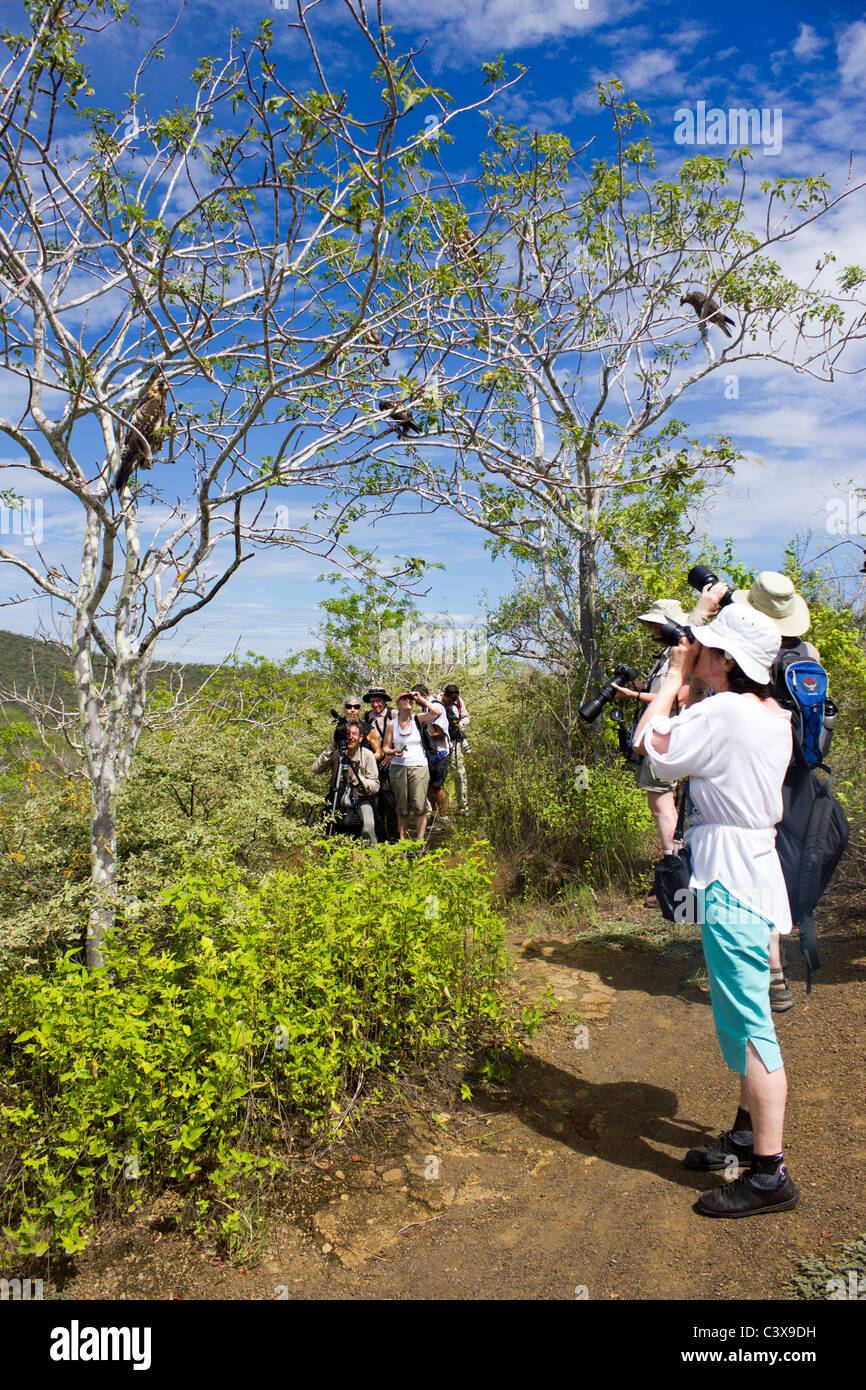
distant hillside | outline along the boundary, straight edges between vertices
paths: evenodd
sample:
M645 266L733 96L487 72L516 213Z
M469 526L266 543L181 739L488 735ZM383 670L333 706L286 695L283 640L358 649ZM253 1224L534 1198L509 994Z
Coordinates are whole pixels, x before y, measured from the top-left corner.
M0 686L5 690L15 686L22 692L36 680L43 688L50 690L53 683L55 698L60 698L65 706L74 706L74 693L67 653L58 645L15 633L0 630ZM190 694L197 690L214 668L208 665L179 663L158 663L159 669L149 675L148 688L152 690L161 680L169 680L173 672L182 672L185 693ZM93 661L98 672L104 670L104 660L100 656ZM0 700L0 705L14 707L18 702Z

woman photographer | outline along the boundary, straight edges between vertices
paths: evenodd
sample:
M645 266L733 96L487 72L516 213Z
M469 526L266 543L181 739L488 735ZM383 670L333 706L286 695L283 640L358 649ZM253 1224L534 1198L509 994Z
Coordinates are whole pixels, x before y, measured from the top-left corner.
M749 1159L750 1166L738 1178L698 1198L697 1209L706 1215L735 1217L794 1208L799 1194L785 1167L782 1148L787 1082L768 1001L770 932L790 933L792 917L775 843L775 827L782 817L782 785L792 749L790 715L770 697L770 670L780 644L778 629L764 614L731 604L712 622L695 630L692 644L686 638L672 652L665 680L641 719L633 743L647 753L658 776L690 779L691 823L685 839L692 856L691 884L701 905L702 935L717 1035L727 1065L741 1077L739 1110L731 1130L707 1147L687 1152L685 1165L699 1171L725 1169ZM713 695L670 719L682 686L696 675Z

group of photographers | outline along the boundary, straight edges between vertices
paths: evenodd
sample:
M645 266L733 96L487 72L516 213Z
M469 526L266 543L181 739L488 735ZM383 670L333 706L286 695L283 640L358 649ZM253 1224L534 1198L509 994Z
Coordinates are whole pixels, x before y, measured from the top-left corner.
M453 763L457 780L459 811L468 815L468 805L464 758L467 748L464 731L470 719L457 685L448 684L436 698L422 682L416 684L396 697L396 709L390 706L390 696L382 686L369 689L364 696L370 708L362 715L362 700L354 694L345 698L342 717L332 710L336 723L329 744L313 765L313 774L332 773L329 797L331 827L347 833L361 833L372 845L383 839L406 839L414 816L414 839L424 840L430 813L442 824L447 824L446 778Z

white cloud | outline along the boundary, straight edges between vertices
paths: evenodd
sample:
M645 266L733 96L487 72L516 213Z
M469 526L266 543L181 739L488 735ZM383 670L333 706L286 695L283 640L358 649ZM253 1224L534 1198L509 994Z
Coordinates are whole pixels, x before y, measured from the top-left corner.
M622 82L627 92L652 90L657 93L671 90L670 77L676 70L676 60L667 50L656 48L638 54L616 70L616 75ZM684 78L680 75L674 85L674 90L681 90L684 84Z
M492 56L519 47L532 47L552 39L568 36L620 21L644 7L644 0L607 0L603 6L592 0L579 9L574 0L546 0L545 4L528 4L523 0L430 0L421 8L415 0L391 0L387 13L388 20L398 28L425 31L436 45L447 49L452 60Z
M807 60L815 56L826 45L827 40L819 36L815 28L802 22L799 26L798 36L793 45L793 52L796 57Z
M840 73L844 87L863 88L866 84L866 21L861 20L851 24L841 31L837 39L837 50L840 66Z

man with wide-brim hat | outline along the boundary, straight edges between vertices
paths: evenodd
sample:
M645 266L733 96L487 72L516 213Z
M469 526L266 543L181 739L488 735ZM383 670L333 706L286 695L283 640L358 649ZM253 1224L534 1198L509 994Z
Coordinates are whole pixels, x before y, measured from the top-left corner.
M734 602L746 605L764 614L770 618L783 638L800 638L807 632L811 624L810 612L806 601L796 590L790 578L778 572L761 571L748 590L736 590L733 595Z

